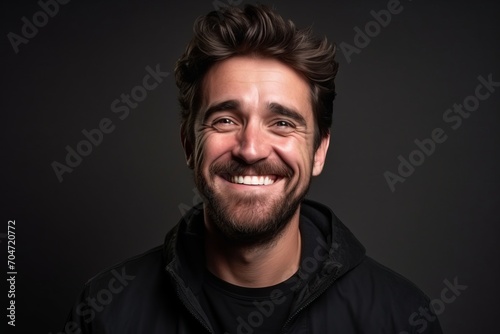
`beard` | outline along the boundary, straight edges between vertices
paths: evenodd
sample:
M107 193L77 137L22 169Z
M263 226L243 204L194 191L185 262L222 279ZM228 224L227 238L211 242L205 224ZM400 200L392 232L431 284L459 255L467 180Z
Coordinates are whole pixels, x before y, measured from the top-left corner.
M285 190L280 194L275 194L271 197L262 194L244 193L238 195L222 193L209 184L200 169L195 170L195 183L204 201L206 214L215 229L226 241L243 246L260 246L271 243L279 238L282 233L289 224L300 205L308 190L311 182L311 176L303 186L296 184L290 188L290 181L293 171L286 165L261 161L250 165L232 160L224 163L214 163L209 169L208 179L214 180L217 175L276 175L280 178L285 178Z

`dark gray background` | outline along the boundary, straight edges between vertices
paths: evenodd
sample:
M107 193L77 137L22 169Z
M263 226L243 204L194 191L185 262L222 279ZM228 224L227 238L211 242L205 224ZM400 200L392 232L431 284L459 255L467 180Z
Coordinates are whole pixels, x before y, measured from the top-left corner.
M4 67L2 98L2 169L4 174L1 233L6 233L7 219L16 219L17 307L17 333L57 333L63 328L67 313L85 281L108 266L160 244L166 232L180 219L182 209L197 200L180 145L175 82L171 74L123 122L109 110L112 101L141 83L147 65L170 72L191 35L193 19L215 8L211 1L108 1L104 2L74 1L60 7L59 12L15 55L6 35L10 32L20 34L23 15L30 19L40 8L36 2L10 1L2 2L2 56ZM446 333L482 333L496 328L500 290L498 232L499 176L499 88L455 131L441 119L444 111L474 93L480 75L500 82L499 5L493 1L402 1L403 10L358 54L354 54L349 64L339 51L338 97L335 104L332 144L324 173L314 181L309 197L327 203L364 244L371 256L415 282L433 299L440 297L444 279L454 280L469 287L439 315ZM315 32L337 42L353 43L355 25L361 28L373 19L369 11L386 9L387 1L277 1L271 2L281 14L302 27L313 24ZM61 184L52 169L52 161L64 162L66 145L74 146L84 138L80 131L94 129L105 116L117 126L71 174L65 174ZM383 176L385 171L397 172L399 154L407 157L416 147L413 140L426 138L439 126L449 136L404 183L398 183L392 193ZM6 241L1 239L2 259L6 253Z

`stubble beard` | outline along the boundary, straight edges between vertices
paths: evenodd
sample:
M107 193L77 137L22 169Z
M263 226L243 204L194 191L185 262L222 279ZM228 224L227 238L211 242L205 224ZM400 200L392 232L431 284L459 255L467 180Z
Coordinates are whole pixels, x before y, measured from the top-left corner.
M228 195L218 192L212 187L208 183L202 172L198 169L195 173L195 183L204 201L204 206L207 217L216 232L224 238L226 242L232 243L242 246L253 247L273 244L278 239L289 224L309 189L311 178L303 189L298 189L301 185L297 184L287 191L289 179L280 181L285 183L285 191L278 196L271 198L265 195L243 194L237 197ZM210 178L214 180L214 173L210 173Z

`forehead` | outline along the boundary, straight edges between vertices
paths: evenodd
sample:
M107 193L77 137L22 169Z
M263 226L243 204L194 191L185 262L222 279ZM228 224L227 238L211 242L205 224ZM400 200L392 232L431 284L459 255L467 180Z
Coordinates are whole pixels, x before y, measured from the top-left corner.
M238 101L241 106L250 110L254 108L260 109L271 104L278 104L300 111L306 119L312 116L311 97L309 83L302 75L290 67L274 59L249 56L237 56L214 64L204 77L202 89L202 112L211 105L227 101Z

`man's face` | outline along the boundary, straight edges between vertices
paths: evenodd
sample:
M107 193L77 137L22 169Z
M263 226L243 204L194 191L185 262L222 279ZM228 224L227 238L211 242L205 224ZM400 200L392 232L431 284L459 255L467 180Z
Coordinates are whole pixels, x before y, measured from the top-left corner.
M253 243L270 241L278 235L294 216L298 217L300 202L307 192L312 176L321 173L330 138L323 139L319 148L315 152L313 146L315 126L308 82L291 68L274 59L242 56L231 58L216 64L209 70L204 79L201 107L195 122L195 143L188 143L183 140L188 162L194 169L195 182L204 198L207 228L219 230L230 240Z

